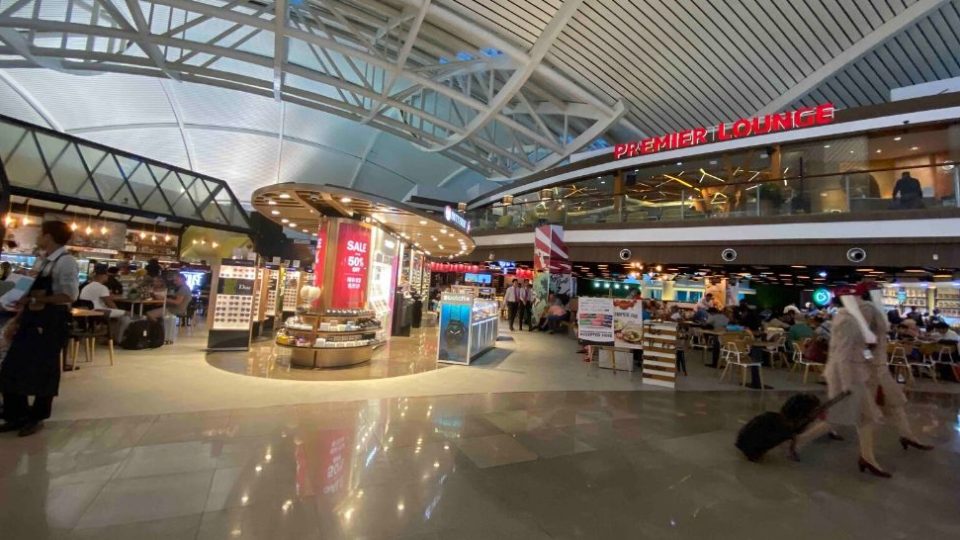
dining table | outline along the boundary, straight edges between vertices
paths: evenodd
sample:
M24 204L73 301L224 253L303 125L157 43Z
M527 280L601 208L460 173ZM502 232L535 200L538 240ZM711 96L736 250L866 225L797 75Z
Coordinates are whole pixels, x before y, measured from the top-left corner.
M162 306L165 304L165 300L153 299L145 299L147 300L139 299L136 300L132 299L114 299L115 304L129 305L129 311L131 316L138 315L142 317L144 313L145 306L149 308Z

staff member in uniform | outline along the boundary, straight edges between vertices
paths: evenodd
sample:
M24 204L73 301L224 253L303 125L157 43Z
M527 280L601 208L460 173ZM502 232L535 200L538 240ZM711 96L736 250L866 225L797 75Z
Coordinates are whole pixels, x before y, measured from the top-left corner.
M70 306L79 296L78 264L76 260L66 252L65 246L72 234L68 225L60 221L47 221L42 224L37 246L44 254L35 267L35 280L29 292L18 303L19 315L8 327L12 333L11 346L0 370L0 391L3 395L4 405L3 417L5 422L0 428L0 432L18 431L21 437L32 435L42 429L44 420L50 417L53 399L58 393L60 377L60 356L69 336ZM32 405L28 403L28 396L35 396Z
M513 279L511 285L505 290L504 300L507 304L508 310L509 331L514 331L514 321L518 313L519 302L520 294L517 279ZM522 328L522 320L521 322L521 330Z

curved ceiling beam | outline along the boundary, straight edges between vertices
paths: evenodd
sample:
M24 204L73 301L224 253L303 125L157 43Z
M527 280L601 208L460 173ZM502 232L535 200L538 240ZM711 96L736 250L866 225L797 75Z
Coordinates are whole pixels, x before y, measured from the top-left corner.
M465 127L463 131L449 138L445 144L433 147L427 150L434 152L447 150L471 137L478 131L487 125L510 102L536 70L538 66L566 25L582 4L583 0L566 0L548 24L531 50L524 66L519 70L514 72L509 79L501 88L494 99L490 101L480 115L473 118ZM552 141L548 148L559 154L563 150L561 146Z
M26 59L5 57L0 66L44 66L74 73L105 71L173 78L245 91L330 112L403 137L425 150L439 152L489 177L516 178L559 162L612 127L621 118L623 103L609 106L571 80L561 77L541 61L583 0L566 1L530 52L520 51L476 25L427 0L327 0L262 2L258 0L92 0L17 0L0 14L0 30L9 37L0 52ZM464 54L477 61L465 71L462 65L446 66ZM488 49L503 45L503 52Z

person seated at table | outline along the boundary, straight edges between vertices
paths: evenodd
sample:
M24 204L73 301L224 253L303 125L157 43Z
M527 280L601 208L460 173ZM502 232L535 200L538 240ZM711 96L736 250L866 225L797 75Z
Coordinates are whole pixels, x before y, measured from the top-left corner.
M931 337L933 337L940 342L951 342L955 343L960 342L960 335L955 331L945 322L942 321L935 324Z
M788 342L792 345L799 343L804 339L809 338L814 336L814 330L810 325L805 318L801 318L792 326L791 326L787 333Z
M166 308L158 308L150 311L146 314L148 318L155 320L160 319L166 314L177 316L185 316L187 313L187 308L192 298L192 290L187 286L183 275L178 272L174 276L173 281L175 289L173 295L167 295L166 304Z
M712 307L707 310L708 315L705 322L705 326L713 329L714 330L725 330L730 322L730 318L715 307Z
M918 339L920 335L920 332L916 321L908 318L903 321L898 328L897 333L899 338L904 339Z
M96 269L89 282L80 292L78 300L90 302L95 310L108 313L110 318L110 329L112 338L118 342L122 337L122 333L130 321L126 311L117 308L112 295L106 284L109 276L104 269Z
M553 303L548 307L546 317L546 327L550 334L554 334L560 329L560 323L567 319L567 311L560 298L555 298Z
M113 296L122 296L124 291L123 286L118 278L119 270L118 266L112 266L107 269L107 280L105 284Z

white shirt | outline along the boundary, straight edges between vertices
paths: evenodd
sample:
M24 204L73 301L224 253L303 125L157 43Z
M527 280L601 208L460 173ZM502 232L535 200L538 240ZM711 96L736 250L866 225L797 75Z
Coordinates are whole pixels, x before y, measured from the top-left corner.
M111 295L110 291L105 285L98 282L91 282L83 288L79 295L79 299L92 302L94 310L98 310L111 309L103 303L103 298Z
M505 291L504 301L509 303L518 301L517 286L512 285Z
M76 259L68 253L64 247L60 247L42 259L38 259L35 268L42 271L43 276L52 276L52 293L57 294L64 294L71 298L71 302L79 297L79 271Z

